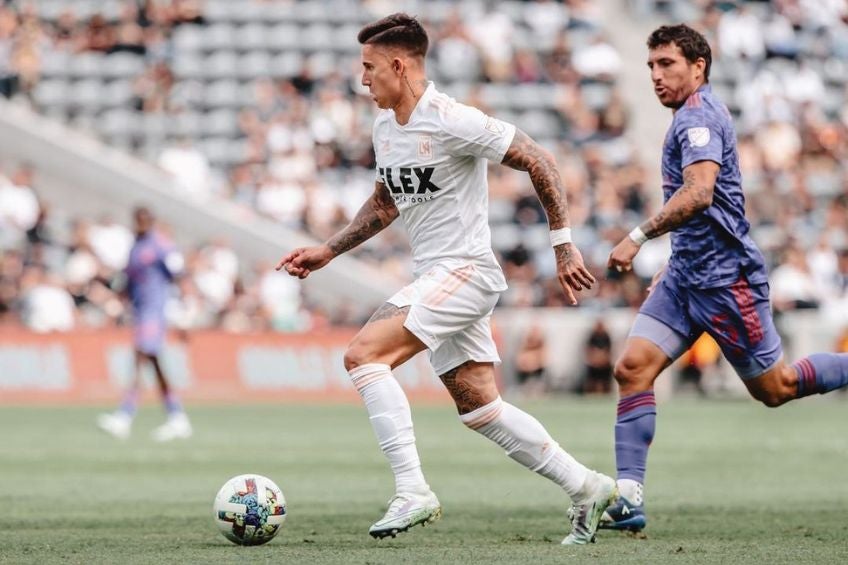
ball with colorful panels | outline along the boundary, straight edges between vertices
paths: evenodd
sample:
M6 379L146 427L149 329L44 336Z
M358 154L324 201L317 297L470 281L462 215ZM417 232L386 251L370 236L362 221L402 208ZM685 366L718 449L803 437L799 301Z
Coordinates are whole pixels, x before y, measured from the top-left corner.
M260 545L266 543L275 537L286 518L286 503L281 489L269 478L255 474L244 474L232 478L223 485L216 496L213 507L215 521L222 534L233 543L240 545Z

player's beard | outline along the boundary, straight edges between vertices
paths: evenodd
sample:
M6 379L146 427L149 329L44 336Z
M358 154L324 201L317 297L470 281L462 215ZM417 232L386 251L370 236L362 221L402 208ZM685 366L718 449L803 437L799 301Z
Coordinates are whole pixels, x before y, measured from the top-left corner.
M679 97L675 95L672 91L665 87L664 92L665 97L664 98L659 94L655 92L660 103L664 106L675 110L680 108L685 102L688 96Z

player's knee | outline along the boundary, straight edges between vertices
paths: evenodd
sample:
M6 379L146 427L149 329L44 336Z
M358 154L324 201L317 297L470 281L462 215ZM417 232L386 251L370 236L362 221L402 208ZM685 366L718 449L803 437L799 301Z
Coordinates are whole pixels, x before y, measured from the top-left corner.
M779 406L786 402L781 396L771 391L759 391L755 392L752 392L752 396L757 400L767 407L774 408Z
M650 387L653 379L648 370L647 365L635 356L623 356L616 364L614 368L614 376L620 387L629 389L634 388Z
M772 408L780 406L792 400L796 397L796 384L797 378L794 371L790 370L774 371L760 377L749 384L749 391L752 397L768 407Z
M348 372L362 365L369 363L367 351L360 343L355 342L350 344L345 352L343 360L345 368Z
M768 387L770 388L764 388L752 390L750 392L753 398L757 400L767 407L773 408L778 407L792 399L792 396L777 388Z

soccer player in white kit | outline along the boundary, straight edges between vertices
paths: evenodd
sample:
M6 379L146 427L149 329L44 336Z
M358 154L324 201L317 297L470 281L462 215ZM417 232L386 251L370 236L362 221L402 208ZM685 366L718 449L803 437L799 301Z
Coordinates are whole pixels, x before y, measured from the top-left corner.
M571 302L576 303L574 293L595 283L571 239L564 189L553 157L519 129L440 93L425 77L424 61L428 45L427 33L416 19L400 12L365 26L359 33L363 70L362 81L381 110L372 129L377 165L375 190L350 224L321 245L296 249L281 259L277 267L301 279L383 230L400 215L406 225L413 253L415 280L380 307L351 342L343 359L353 383L363 399L380 446L395 474L396 490L385 515L368 530L373 537L395 536L415 525L433 522L441 516L441 505L425 480L417 451L408 399L390 371L428 348L432 365L454 400L463 423L501 446L512 459L561 486L572 500L572 530L562 543L579 545L591 542L604 509L616 496L615 480L584 467L558 445L535 418L501 399L495 381L494 364L500 361L491 333L490 318L499 295L508 286L491 248L488 214L487 159L527 172L548 216L559 281Z

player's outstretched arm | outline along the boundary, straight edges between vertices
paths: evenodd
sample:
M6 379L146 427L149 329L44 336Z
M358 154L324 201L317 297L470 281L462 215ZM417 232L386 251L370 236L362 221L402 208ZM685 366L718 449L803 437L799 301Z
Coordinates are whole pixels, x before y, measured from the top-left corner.
M351 223L323 244L312 247L295 249L278 262L276 270L285 269L288 274L304 279L313 271L320 269L337 256L359 245L384 229L398 217L399 212L384 184L377 182L372 196L364 203Z
M520 129L516 129L513 140L502 161L503 164L515 169L528 172L535 190L546 213L551 231L565 237L568 242L555 244L554 248L557 260L558 278L571 303L576 305L575 290L590 289L595 280L584 265L582 256L574 244L570 242L570 232L557 231L570 228L567 203L563 184L554 157ZM552 237L552 244L558 241L557 237Z
M683 225L696 215L709 207L712 203L715 184L719 171L719 164L712 161L698 161L686 167L683 171L684 183L665 204L659 212L635 229L616 246L611 253L608 263L608 268L626 272L632 268L632 261L645 241L662 235Z

